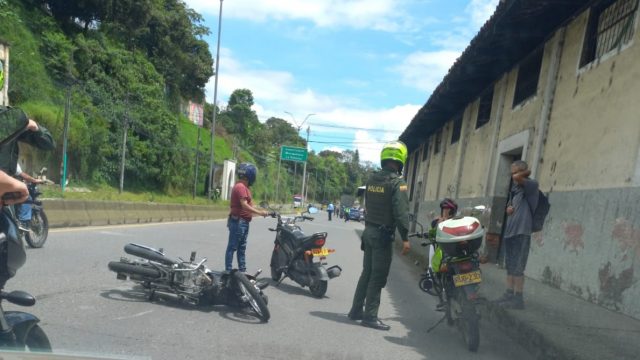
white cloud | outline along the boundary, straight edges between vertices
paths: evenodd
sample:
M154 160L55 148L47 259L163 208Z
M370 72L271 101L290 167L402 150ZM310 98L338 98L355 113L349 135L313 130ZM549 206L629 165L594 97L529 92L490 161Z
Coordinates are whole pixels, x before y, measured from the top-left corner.
M441 82L444 76L459 56L461 52L452 50L441 50L439 51L426 52L420 51L408 55L397 68L396 66L393 70L401 75L403 84L429 93Z
M252 91L255 103L253 108L262 122L273 116L284 119L296 125L284 111L292 112L298 124L303 121L307 114L314 114L305 125L310 125L314 133L341 133L343 144L345 149L358 149L363 153L362 160L375 159L374 153L379 153L379 149L374 149L378 144L353 144L347 138L354 136L355 130L340 127L354 127L370 129L379 129L387 131L366 132L373 141L385 141L396 139L409 123L422 105L412 104L397 105L391 108L365 108L353 106L359 101L342 97L338 98L323 94L308 88L299 89L293 76L290 72L256 68L239 62L228 49L222 49L220 62L218 90L218 104L224 104L233 91L240 88L246 88ZM207 100L212 102L214 83L213 77L207 85ZM322 127L318 125L326 125L335 127Z
M410 28L412 23L409 16L403 12L402 0L378 0L374 1L368 0L234 0L223 3L223 18L233 18L261 22L273 20L279 21L288 20L296 20L309 21L320 27L329 27L342 26L360 29L372 29L391 32ZM217 15L219 10L220 2L211 0L186 0L186 3L197 11Z
M478 27L482 26L490 17L494 12L500 0L471 0L464 11L470 15L474 25Z
M446 31L436 31L429 35L431 44L441 49L434 51L418 51L406 56L402 62L392 70L401 75L403 84L426 92L431 93L442 80L452 65L466 47L482 25L487 21L494 12L500 0L470 0L464 11L466 16L453 18L452 22L460 24Z

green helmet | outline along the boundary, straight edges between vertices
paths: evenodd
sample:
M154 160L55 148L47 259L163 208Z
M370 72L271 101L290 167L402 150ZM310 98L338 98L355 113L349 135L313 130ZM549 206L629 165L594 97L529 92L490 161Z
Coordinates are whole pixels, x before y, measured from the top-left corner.
M407 159L408 153L406 145L400 141L394 141L384 144L381 154L381 163L387 160L391 160L399 162L401 164L401 168L403 167Z

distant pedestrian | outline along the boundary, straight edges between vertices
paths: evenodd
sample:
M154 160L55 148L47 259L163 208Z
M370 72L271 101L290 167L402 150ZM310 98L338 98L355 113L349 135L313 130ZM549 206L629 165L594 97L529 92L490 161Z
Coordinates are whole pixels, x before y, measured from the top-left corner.
M531 173L526 162L519 160L512 163L511 170L512 184L506 209L507 219L503 239L505 250L505 263L507 271L507 290L497 302L506 308L519 309L524 309L523 293L524 281L524 271L527 263L530 247L532 228L533 215L538 205L538 196L539 186L537 181L529 178Z
M344 216L345 222L348 222L349 219L350 209L351 208L347 207L344 210Z
M332 214L334 210L334 205L333 203L329 203L328 207L327 205L328 220L331 221L332 219Z
M253 164L247 163L243 163L238 166L237 172L239 180L234 186L232 190L230 204L230 213L228 219L227 226L229 230L229 235L225 258L225 271L232 271L233 255L237 252L238 269L242 272L246 272L246 267L245 254L250 221L252 220L253 215L268 216L268 211L253 207L251 192L249 188L255 182L257 175L257 169Z

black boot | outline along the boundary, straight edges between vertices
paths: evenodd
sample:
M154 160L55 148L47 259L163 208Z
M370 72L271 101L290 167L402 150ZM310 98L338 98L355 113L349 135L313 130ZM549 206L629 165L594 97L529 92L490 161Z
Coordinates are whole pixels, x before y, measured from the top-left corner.
M373 328L379 330L389 330L390 326L385 324L377 318L371 318L367 319L363 319L361 323L362 326Z

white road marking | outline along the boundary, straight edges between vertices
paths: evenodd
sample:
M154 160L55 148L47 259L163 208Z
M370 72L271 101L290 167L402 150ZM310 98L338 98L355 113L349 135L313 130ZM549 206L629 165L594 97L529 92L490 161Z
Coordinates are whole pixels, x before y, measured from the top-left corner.
M128 316L126 316L114 318L114 320L121 320L134 318L142 316L153 312L153 310L147 310L149 311L144 311L139 313Z

